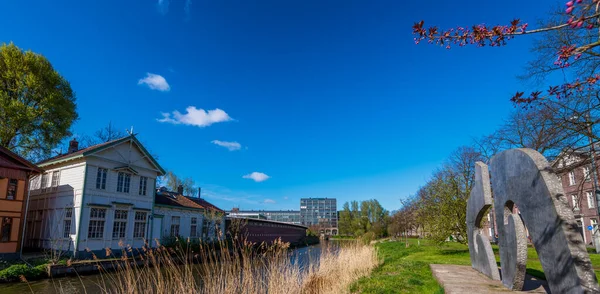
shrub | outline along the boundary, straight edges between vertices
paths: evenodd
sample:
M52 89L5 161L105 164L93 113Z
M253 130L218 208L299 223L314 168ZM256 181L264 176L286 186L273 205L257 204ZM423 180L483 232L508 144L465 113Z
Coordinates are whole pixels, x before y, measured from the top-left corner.
M371 241L375 240L375 234L372 232L368 232L364 234L363 234L360 239L363 243L363 244L368 245Z
M0 281L9 282L19 281L21 276L25 277L28 280L34 280L46 277L47 275L46 265L40 265L33 267L23 264L15 264L5 269L0 271Z

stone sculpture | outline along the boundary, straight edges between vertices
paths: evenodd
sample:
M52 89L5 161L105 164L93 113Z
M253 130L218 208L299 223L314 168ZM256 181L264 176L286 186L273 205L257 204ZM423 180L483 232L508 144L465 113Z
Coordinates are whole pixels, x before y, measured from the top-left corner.
M561 185L546 159L536 151L529 149L511 149L498 154L491 159L490 168L494 210L497 218L497 230L499 241L502 281L507 288L514 290L522 290L526 267L527 253L526 228L540 259L551 293L600 293L600 289L582 238L578 232L572 211L569 207ZM472 196L475 200L469 199L467 210L467 224L472 223L469 227L469 245L473 267L494 279L493 270L490 276L485 268L493 262L482 252L488 249L489 241L479 238L474 231L480 223L479 213L487 207L486 194L490 186L484 171L485 164L478 163L476 168L480 170ZM478 217L473 218L475 211ZM482 188L478 188L479 182Z
M471 261L473 268L484 274L494 280L500 280L500 276L491 245L489 239L481 234L481 226L482 220L486 213L492 207L492 199L490 182L488 168L483 162L477 162L475 166L475 181L467 205L467 226L468 242Z

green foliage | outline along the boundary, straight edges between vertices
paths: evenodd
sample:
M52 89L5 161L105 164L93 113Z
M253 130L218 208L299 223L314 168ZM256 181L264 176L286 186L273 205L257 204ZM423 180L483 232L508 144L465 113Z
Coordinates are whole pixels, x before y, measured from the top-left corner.
M443 293L443 289L438 284L432 275L429 264L442 264L471 265L468 247L458 243L445 243L440 247L436 241L431 240L410 238L407 247L405 242L380 242L375 245L378 250L378 255L384 262L367 277L363 278L353 284L350 289L354 293L398 293L398 289L402 289L401 293ZM545 279L542 267L534 247L528 247L527 274L540 278ZM600 275L600 254L590 254L590 258L597 277ZM500 260L497 245L492 245L498 265Z
M168 171L163 177L162 181L170 191L178 191L178 187L181 186L183 187L183 194L187 196L197 196L198 191L196 187L195 182L192 178L188 177L189 178L181 178L171 171Z
M66 137L71 135L69 130L73 123L78 117L76 110L75 95L70 86L69 82L58 73L44 56L28 51L23 51L12 43L0 45L0 119L0 145L6 147L27 158L33 160L41 159L50 155L52 149Z
M389 214L387 210L386 211L376 199L369 200L360 202L354 201L350 203L346 202L343 207L343 209L340 213L340 217L338 221L338 225L341 235L361 236L367 233L373 233L374 238L379 238L387 236L387 228L389 220Z
M40 265L33 267L23 264L15 264L5 269L0 271L0 281L6 282L10 282L19 281L21 276L25 277L28 280L34 280L43 278L47 277L47 264Z
M375 233L373 232L368 232L364 234L360 237L361 242L366 245L370 244L371 241L375 240Z
M481 160L481 154L471 147L459 147L448 159L445 165L433 174L432 178L418 191L415 200L417 221L423 225L428 234L428 237L439 243L443 243L449 238L466 245L467 241L466 212L467 200L470 195L474 180L475 171L474 166L475 162Z

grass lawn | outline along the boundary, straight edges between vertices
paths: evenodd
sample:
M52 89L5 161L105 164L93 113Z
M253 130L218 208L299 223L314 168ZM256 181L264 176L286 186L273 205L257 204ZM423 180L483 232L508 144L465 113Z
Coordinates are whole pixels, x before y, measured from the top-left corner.
M409 248L405 248L405 242L382 242L375 245L382 263L369 277L362 278L353 284L350 289L352 292L367 293L444 293L443 288L437 283L430 270L429 264L445 264L470 265L468 246L455 243L449 243L443 246L438 246L427 240L409 239ZM528 249L527 273L533 276L544 278L542 267L534 248ZM589 254L597 276L600 274L600 254ZM497 261L499 266L498 246L493 246Z

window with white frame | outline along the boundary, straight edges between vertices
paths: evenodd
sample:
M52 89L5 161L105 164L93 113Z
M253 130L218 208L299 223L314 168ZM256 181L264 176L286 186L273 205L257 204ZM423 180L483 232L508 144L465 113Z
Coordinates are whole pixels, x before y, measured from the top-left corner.
M105 223L106 215L106 208L91 208L90 213L90 217L88 229L88 238L93 239L102 239L103 237Z
M573 208L575 210L579 210L580 206L579 208L579 203L577 195L573 195L571 196L572 200Z
M590 173L590 168L586 166L587 167L583 167L583 171L584 179L585 181L589 181L591 180Z
M146 212L136 211L135 214L134 230L133 237L136 238L144 238L146 229L147 214Z
M96 185L96 189L100 189L105 190L106 188L106 182L108 170L105 168L98 168L97 172Z
M130 174L123 172L119 172L118 174L117 187L117 192L129 193L130 189L131 174Z
M126 227L128 216L128 211L126 210L116 210L115 209L114 214L113 233L112 238L115 239L125 238L126 234Z
M588 191L587 193L586 191L586 197L588 205L588 208L595 208L595 200L594 193L592 191Z
M139 188L139 195L144 195L144 197L147 193L147 185L148 179L149 178L141 176L143 177L140 177Z
M191 220L190 233L190 237L197 237L197 219L196 217L192 217Z
M51 187L57 187L59 186L60 178L60 171L54 171L52 174L52 180Z
M569 181L569 185L574 185L576 184L574 171L572 171L568 173Z
M73 209L71 208L65 208L65 213L63 223L63 238L70 238L72 222L72 215Z
M47 188L48 184L48 179L49 175L47 174L43 174L42 176L40 188L43 190L45 190Z
M598 223L597 219L590 219L590 224L595 232L596 228L597 230Z
M171 223L170 236L175 237L179 236L180 228L180 217L178 216L172 216Z

